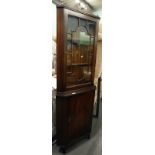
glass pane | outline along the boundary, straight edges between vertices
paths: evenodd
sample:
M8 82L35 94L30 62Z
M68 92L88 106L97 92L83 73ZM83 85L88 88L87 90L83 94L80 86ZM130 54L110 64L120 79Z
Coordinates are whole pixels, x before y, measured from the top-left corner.
M93 36L95 36L95 29L96 25L95 27L95 22L89 21L88 20L87 25L88 33Z
M72 46L72 45L71 39L72 40L71 36L72 38L71 34L67 34L67 52L71 52L72 48L71 50Z
M72 31L76 31L76 30L78 26L78 21L79 19L78 18L73 16L69 16L68 19L68 33L71 33Z
M67 65L71 65L72 63L72 54L68 53L67 54Z
M93 37L91 37L90 40L90 48L91 54L93 52L94 48L94 41L95 41Z
M82 32L78 30L79 31L73 32L73 52L72 50L73 54L73 63L77 63L79 64L84 63L88 63L89 48L90 44L90 36L88 35L86 34L88 33Z
M91 67L89 66L72 66L72 69L70 69L70 65L68 68L67 66L67 74L68 72L67 77L67 85L76 85L89 82L91 78Z
M81 27L85 27L87 24L87 20L83 19L80 19L80 25Z

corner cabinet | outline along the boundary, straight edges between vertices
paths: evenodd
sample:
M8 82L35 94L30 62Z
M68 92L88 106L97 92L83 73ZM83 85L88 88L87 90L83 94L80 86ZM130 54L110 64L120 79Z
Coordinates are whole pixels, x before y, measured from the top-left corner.
M60 149L64 152L70 145L85 137L90 137L91 128L92 124L92 116L94 100L95 91L94 80L95 64L96 60L97 42L98 28L99 17L75 11L71 9L62 6L58 6L57 9L57 84L56 107L56 120L57 140L57 144L60 145Z

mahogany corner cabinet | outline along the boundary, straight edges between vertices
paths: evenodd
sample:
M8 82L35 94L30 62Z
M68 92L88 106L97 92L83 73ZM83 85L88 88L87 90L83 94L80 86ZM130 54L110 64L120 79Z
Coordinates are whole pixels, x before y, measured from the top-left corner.
M56 127L57 143L60 147L60 151L64 153L69 146L77 142L82 138L88 138L90 137L92 122L92 117L94 101L95 90L94 81L95 65L96 61L97 41L98 29L99 17L70 9L63 6L57 6L57 60L56 58L57 64L56 68L57 72L57 82L56 105Z

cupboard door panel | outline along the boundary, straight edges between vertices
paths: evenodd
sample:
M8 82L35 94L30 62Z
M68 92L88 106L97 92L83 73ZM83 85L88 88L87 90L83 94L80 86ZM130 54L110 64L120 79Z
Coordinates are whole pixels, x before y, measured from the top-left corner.
M69 100L69 107L68 126L69 139L76 139L76 138L85 134L90 131L92 119L92 113L94 98L94 91L90 91L92 92L89 92L72 97Z

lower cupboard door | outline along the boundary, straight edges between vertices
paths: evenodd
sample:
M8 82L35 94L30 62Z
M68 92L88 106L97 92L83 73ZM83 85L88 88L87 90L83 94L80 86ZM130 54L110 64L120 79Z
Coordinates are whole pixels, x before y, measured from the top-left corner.
M91 92L84 93L79 95L73 96L69 99L69 104L68 109L69 107L68 122L68 135L70 140L71 140L79 138L85 134L89 133L91 129L92 119L92 115L94 100L94 91L89 91Z

